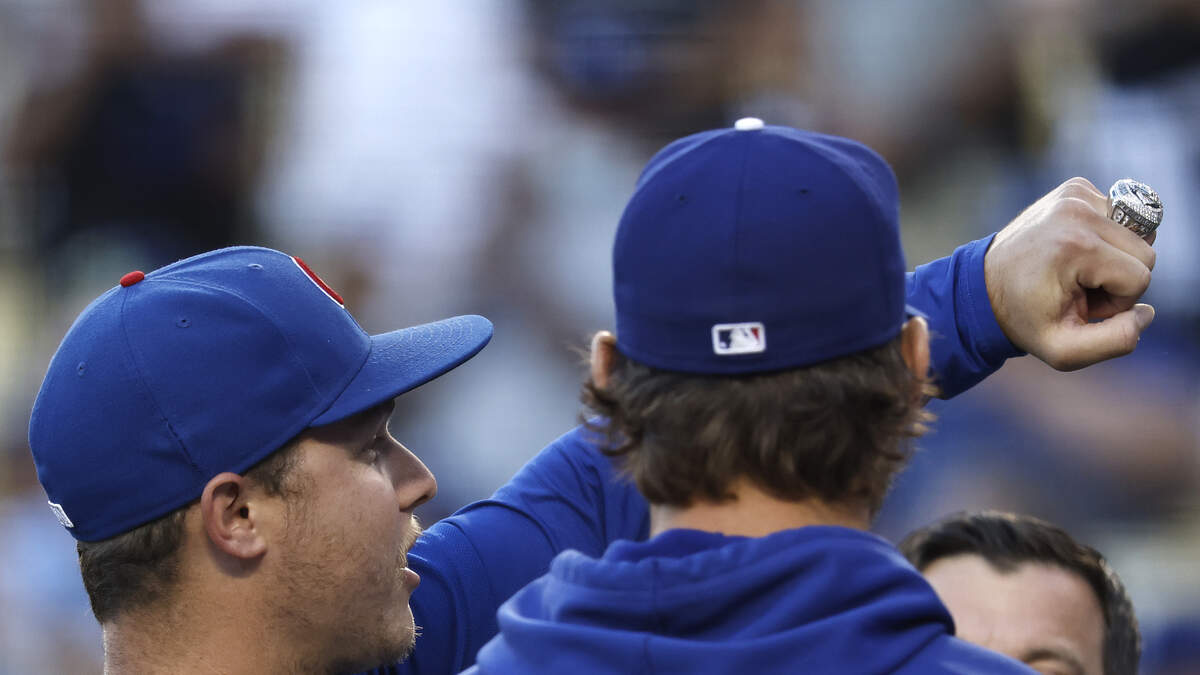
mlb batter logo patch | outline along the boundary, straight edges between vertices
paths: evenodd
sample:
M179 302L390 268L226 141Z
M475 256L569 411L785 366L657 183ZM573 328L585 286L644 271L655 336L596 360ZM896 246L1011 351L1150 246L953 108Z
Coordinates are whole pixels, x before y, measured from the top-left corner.
M718 324L712 327L712 336L714 353L718 355L733 355L765 352L766 346L765 328L761 322L746 322L748 323Z

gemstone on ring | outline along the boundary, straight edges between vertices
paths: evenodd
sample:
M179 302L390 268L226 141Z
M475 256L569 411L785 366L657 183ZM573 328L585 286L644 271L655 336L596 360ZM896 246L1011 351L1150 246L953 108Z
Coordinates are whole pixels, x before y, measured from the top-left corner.
M1126 177L1115 182L1109 190L1109 218L1143 238L1154 232L1161 222L1163 211L1161 200L1156 192L1146 184Z

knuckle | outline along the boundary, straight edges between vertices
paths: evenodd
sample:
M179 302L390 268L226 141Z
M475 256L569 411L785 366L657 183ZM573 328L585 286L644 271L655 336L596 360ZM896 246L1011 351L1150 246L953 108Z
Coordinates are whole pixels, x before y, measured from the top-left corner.
M1152 275L1150 269L1145 267L1141 267L1138 272L1136 282L1137 286L1141 291L1139 295L1149 287L1152 279Z
M1089 193L1099 192L1094 185L1088 179L1078 176L1069 179L1062 184L1064 188L1069 188L1081 189Z
M1056 232L1054 243L1059 250L1071 256L1088 253L1095 250L1097 245L1096 237L1088 229L1077 227L1064 227Z
M1060 193L1060 197L1065 198L1078 199L1082 200L1091 196L1088 190L1079 184L1069 183L1064 185Z
M1095 215L1088 203L1081 198L1063 195L1059 198L1052 208L1053 215L1057 218L1077 220L1086 218L1090 215Z

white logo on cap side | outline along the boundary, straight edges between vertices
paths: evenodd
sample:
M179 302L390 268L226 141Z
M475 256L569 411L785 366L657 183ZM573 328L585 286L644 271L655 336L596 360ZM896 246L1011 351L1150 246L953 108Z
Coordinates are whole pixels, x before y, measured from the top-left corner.
M61 505L48 501L49 506L60 524L67 528L74 528L73 522L69 518Z
M712 336L714 353L722 356L765 352L766 346L765 326L760 322L745 322L743 323L717 324L712 327Z

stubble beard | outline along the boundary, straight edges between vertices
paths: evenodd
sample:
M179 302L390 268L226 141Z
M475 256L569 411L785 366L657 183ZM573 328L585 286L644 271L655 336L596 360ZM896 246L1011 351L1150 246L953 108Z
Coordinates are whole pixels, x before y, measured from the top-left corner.
M379 566L369 547L350 547L337 536L322 537L320 542L313 541L315 533L308 531L300 535L309 540L302 551L287 551L281 565L283 575L277 587L282 591L272 602L278 619L287 627L287 634L299 637L300 644L315 649L299 672L353 673L406 660L414 649L417 633L402 570L407 564L407 552L421 531L414 521L413 529L389 565ZM325 552L314 559L305 555L314 551Z

